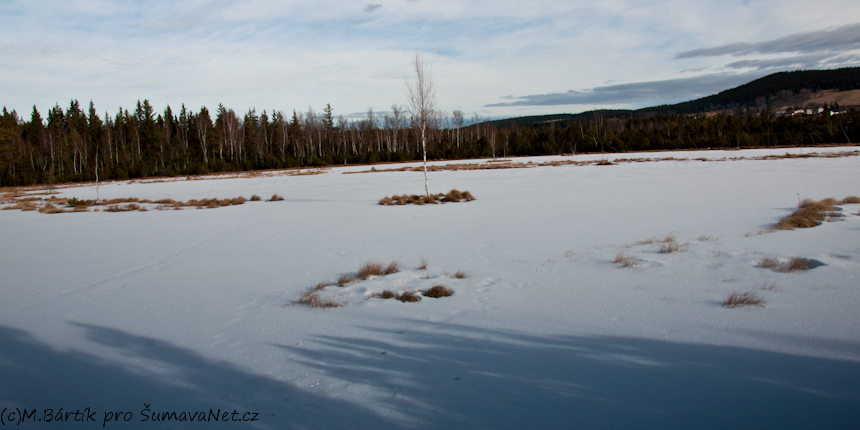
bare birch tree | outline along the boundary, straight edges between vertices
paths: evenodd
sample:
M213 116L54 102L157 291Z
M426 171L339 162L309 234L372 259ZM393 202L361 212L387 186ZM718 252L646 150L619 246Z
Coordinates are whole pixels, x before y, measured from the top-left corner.
M423 166L425 182L425 191L427 196L430 197L426 164L427 160L426 149L426 134L428 125L435 120L436 100L435 89L431 73L428 70L421 53L416 53L413 64L416 79L412 82L407 81L408 99L408 108L413 118L415 126L420 130L423 155Z

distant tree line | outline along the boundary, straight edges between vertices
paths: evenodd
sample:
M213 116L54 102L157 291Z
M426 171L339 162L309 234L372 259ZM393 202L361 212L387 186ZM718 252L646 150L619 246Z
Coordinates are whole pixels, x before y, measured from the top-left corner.
M212 113L205 106L194 112L183 105L178 112L169 107L157 113L147 100L137 103L134 110L120 109L116 114L100 116L91 102L85 111L76 100L65 109L55 105L44 116L34 107L28 121L4 107L0 124L0 185L4 186L184 175L264 169L418 160L422 158L420 134L414 126L415 121L397 104L386 114L377 116L371 108L361 120L334 118L330 104L321 112L309 111L287 115L279 111L257 113L254 108L241 115L221 105ZM437 111L427 129L427 155L429 159L460 159L464 158L700 148L761 147L830 144L850 144L860 142L860 113L854 110L836 115L804 116L776 116L767 111L757 112L747 109L728 115L701 117L676 114L654 114L647 117L607 115L602 111L591 112L588 116L533 124L499 121L483 121L476 115L468 120L459 109L447 114Z

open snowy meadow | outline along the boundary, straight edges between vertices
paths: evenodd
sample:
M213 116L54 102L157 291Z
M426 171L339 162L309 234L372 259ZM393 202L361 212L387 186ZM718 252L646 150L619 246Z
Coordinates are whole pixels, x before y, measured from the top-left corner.
M88 184L23 190L15 198L102 200L129 198L180 201L245 197L243 204L204 208L136 202L136 211L95 205L82 212L47 214L34 210L0 210L0 407L4 424L32 428L477 429L781 428L857 429L860 424L860 203L837 203L829 221L812 228L771 231L767 228L795 210L801 200L860 196L860 149L844 147L787 150L815 157L781 157L787 149L592 155L511 159L509 168L475 169L507 163L476 160L431 163L430 192L469 191L477 200L433 205L377 205L384 196L424 193L423 172L393 170L416 163L246 174ZM366 262L400 263L391 274L356 276ZM381 298L383 292L415 292L416 303ZM754 299L749 306L723 306L732 292ZM454 292L439 299L420 295L437 284ZM334 305L314 308L298 302L303 296ZM793 257L807 264L804 270L787 270ZM592 163L603 158L618 161L609 166Z

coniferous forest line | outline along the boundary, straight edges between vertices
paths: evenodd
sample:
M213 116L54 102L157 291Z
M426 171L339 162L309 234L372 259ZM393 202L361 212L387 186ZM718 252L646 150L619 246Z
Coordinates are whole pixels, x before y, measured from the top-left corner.
M85 111L76 100L65 109L55 105L45 117L34 107L28 121L4 108L0 122L0 186L43 184L298 167L421 160L420 138L407 111L397 106L381 117L369 110L365 119L350 121L333 117L330 104L320 114L312 110L287 116L278 111L257 113L253 108L241 116L221 105L214 113L203 107L197 112L182 106L178 113L169 106L157 113L147 100L137 103L133 111L121 109L114 115L99 115L92 101ZM746 110L732 114L703 117L675 114L658 114L645 117L604 115L601 110L573 120L523 125L516 122L465 120L462 112L438 113L428 138L428 159L454 159L488 157L655 150L768 147L831 144L853 144L860 141L860 113L853 109L832 116L827 108L820 116L778 116L768 110Z

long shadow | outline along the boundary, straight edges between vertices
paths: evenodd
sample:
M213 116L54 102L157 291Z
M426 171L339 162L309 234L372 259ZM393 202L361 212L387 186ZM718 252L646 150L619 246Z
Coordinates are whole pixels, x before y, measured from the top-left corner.
M448 324L394 321L397 326L423 327L421 331L363 328L370 336L361 338L317 336L313 348L278 345L287 356L360 390L354 401L339 400L299 388L289 383L247 372L229 363L214 361L170 343L109 328L79 324L88 339L130 359L136 365L122 364L86 352L58 350L34 339L26 332L0 326L0 408L37 408L40 419L45 409L72 411L92 407L99 423L24 423L23 428L61 428L100 425L105 411L132 412L133 420L106 424L115 428L397 429L429 428L508 429L559 429L698 428L707 429L798 428L856 429L860 423L860 361L825 359L751 349L610 336L545 336ZM259 413L257 422L140 422L145 402L153 412L226 410ZM856 356L860 343L822 344ZM816 346L800 339L780 338L780 342Z
M353 404L301 390L289 383L246 372L229 363L213 361L200 356L194 352L157 339L134 335L119 330L75 323L85 330L86 337L99 344L111 347L118 353L134 359L138 366L119 364L85 352L70 350L59 350L38 341L24 331L0 326L0 410L7 408L6 419L13 408L37 410L36 415L22 424L20 428L82 428L101 427L106 412L132 412L118 421L107 422L105 428L135 429L190 428L307 429L352 428L357 421L370 428L397 428L397 424ZM201 412L211 420L203 422L180 421L153 421L157 413L176 412L179 419L182 411ZM97 412L92 416L97 422L88 421L83 414L77 416L86 422L75 422L72 414L67 421L55 421L60 408L65 412L83 411L88 407ZM220 412L218 421L212 420L209 409ZM145 404L150 405L150 413L142 414ZM230 412L226 422L221 421L224 412ZM256 413L257 421L250 421L254 416L245 412ZM49 424L43 420L53 418Z
M378 333L373 339L323 336L316 339L324 346L312 349L290 346L280 346L292 354L303 356L303 363L344 381L369 384L392 395L387 405L414 419L418 428L521 429L624 429L641 428L752 429L769 428L792 429L857 429L860 424L860 361L825 359L751 349L611 336L539 336L503 331L486 331L458 325L423 323L427 330L411 332L365 328ZM860 344L839 345L841 351L860 352ZM417 320L399 326L416 326Z

